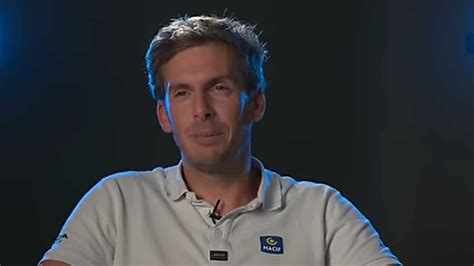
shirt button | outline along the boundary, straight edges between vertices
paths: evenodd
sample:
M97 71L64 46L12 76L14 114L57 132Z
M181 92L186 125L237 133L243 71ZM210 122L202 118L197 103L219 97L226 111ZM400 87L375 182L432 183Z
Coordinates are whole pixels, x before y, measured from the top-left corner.
M222 230L220 228L216 228L214 231L214 236L217 238L221 238L223 234Z

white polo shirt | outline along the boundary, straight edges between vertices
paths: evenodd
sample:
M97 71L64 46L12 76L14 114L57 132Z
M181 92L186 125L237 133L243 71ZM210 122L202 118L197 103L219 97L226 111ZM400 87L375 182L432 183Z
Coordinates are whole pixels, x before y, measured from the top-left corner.
M151 171L118 173L104 178L93 187L80 201L65 223L56 241L39 262L49 259L62 261L74 265L270 265L386 265L392 263L399 264L398 260L381 241L377 233L366 218L346 199L337 191L328 185L305 181L296 182L292 177L285 177L264 168L260 161L253 159L261 169L262 176L257 198L245 205L230 212L214 223L209 216L214 206L196 198L194 193L188 190L182 177L180 164L166 168L159 167Z

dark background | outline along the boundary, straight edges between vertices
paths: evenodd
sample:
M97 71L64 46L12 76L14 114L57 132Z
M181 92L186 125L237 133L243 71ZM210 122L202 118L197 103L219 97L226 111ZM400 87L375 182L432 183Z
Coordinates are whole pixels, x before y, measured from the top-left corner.
M147 169L176 163L179 155L171 137L160 132L154 114L154 104L147 92L143 58L148 44L158 28L175 15L209 13L234 15L257 26L271 53L266 70L268 81L268 107L266 117L255 128L254 153L269 168L296 178L327 183L340 190L370 219L385 243L407 265L469 265L473 264L474 112L474 2L470 0L386 0L369 0L305 2L289 1L272 2L172 1L122 1L100 0L68 1L53 0L35 1L8 1L0 2L0 265L35 264L52 243L69 213L86 191L102 177L119 171Z

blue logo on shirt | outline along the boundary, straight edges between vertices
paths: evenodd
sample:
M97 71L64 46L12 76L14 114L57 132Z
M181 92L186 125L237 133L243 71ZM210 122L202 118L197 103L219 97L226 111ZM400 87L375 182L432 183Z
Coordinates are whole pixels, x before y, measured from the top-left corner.
M261 251L266 253L275 254L283 254L283 241L282 237L276 236L261 236L260 239L260 243Z

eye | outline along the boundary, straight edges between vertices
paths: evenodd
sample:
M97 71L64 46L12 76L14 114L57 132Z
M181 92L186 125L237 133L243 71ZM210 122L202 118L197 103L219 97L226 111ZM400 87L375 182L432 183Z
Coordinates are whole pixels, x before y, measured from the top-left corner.
M180 90L176 91L173 95L175 97L181 97L186 95L187 93L187 91L185 90Z
M212 87L211 91L214 92L222 94L226 94L230 92L231 91L231 87L225 84L219 83Z
M223 85L217 85L216 87L215 85L215 90L219 90L217 91L221 90L224 90L229 89Z

